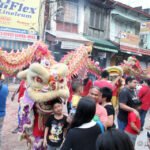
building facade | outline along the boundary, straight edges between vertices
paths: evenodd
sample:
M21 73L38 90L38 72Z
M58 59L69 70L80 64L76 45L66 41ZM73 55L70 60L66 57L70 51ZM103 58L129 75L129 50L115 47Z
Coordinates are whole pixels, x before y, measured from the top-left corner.
M53 8L55 8L54 12L50 14L52 14L56 11L61 7L64 9L62 13L61 12L57 14L53 17L51 17L50 29L47 32L46 36L48 44L51 45L50 49L51 49L56 57L59 61L61 57L68 52L68 51L73 50L78 47L82 44L93 44L93 48L92 57L94 60L99 62L101 66L105 68L109 63L110 58L113 54L118 52L118 50L116 46L107 40L109 37L109 30L110 12L112 8L111 6L112 2L107 2L107 3L97 0L64 0L54 5Z
M150 58L149 60L150 52L150 34L143 34L140 32L142 23L146 22L150 19L150 15L141 10L137 9L138 8L133 8L124 4L117 2L115 5L114 9L111 11L110 24L110 40L114 43L119 47L120 51L117 55L114 55L111 61L111 65L115 65L120 63L123 59L127 59L130 55L137 57L140 61L143 67L147 67L149 64Z
M50 46L50 48L57 60L59 60L68 52L77 48L81 45L83 44L83 45L88 43L91 41L89 40L83 36L84 22L84 1L82 0L63 0L56 3L52 4L54 6L50 6L50 7L54 8L50 10L51 12L51 20L49 28L46 32L46 40L47 42ZM59 9L63 8L62 9L62 10Z
M85 16L84 25L84 36L93 42L93 47L92 56L94 60L98 61L101 67L104 68L110 64L110 62L109 62L111 58L114 54L118 53L118 48L112 42L108 41L109 37L110 23L110 13L113 8L113 3L109 1L102 1L94 0L96 1L90 0L89 0L85 2L85 7L86 5L84 12Z
M141 27L142 23L148 22L150 18L150 14L141 10L126 5L112 0L59 0L54 3L50 3L49 12L49 21L45 30L45 35L46 41L57 60L59 60L68 52L78 47L83 44L93 44L92 58L100 63L100 66L104 68L110 65L117 65L121 63L125 59L132 55L138 58L142 62L143 67L147 67L149 65L150 47L150 33L141 34Z

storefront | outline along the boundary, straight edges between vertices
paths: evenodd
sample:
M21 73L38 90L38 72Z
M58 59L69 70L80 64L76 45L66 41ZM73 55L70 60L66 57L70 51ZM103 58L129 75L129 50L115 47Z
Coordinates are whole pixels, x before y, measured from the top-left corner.
M73 33L58 31L53 32L51 31L47 31L46 37L46 41L49 46L49 47L56 59L58 61L66 54L71 51L77 49L75 48L79 48L82 45L84 45L88 43L90 43L92 42L81 35L82 34Z
M104 68L108 66L110 66L111 58L111 57L117 53L118 53L118 49L117 46L116 46L110 42L106 40L102 39L99 39L88 36L85 36L85 38L86 38L93 42L92 58L96 61L98 61L101 67Z

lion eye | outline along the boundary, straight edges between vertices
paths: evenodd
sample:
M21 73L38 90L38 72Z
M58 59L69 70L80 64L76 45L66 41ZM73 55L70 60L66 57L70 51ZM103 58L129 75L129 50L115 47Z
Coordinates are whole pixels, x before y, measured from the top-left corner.
M35 81L41 83L44 81L39 77L35 77Z

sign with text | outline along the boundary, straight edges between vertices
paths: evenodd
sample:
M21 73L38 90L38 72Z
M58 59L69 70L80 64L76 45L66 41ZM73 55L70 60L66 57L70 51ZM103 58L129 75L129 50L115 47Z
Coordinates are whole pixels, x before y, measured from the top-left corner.
M141 23L140 32L140 34L149 34L150 32L150 22L143 22L145 23Z
M0 39L4 38L9 40L13 37L15 37L18 35L20 35L20 41L28 41L29 39L24 36L29 37L32 35L34 35L36 41L37 37L39 28L38 27L39 13L41 2L40 2L41 0L32 0L0 0ZM12 36L8 36L8 32L10 35L10 32Z
M15 40L16 41L20 41L20 39L23 41L29 42L33 42L37 40L37 36L32 34L25 34L12 32L0 31L0 38L4 39Z
M140 39L139 36L129 33L128 33L122 32L124 33L121 33L120 41L120 45L131 47L136 48L140 47L139 46Z

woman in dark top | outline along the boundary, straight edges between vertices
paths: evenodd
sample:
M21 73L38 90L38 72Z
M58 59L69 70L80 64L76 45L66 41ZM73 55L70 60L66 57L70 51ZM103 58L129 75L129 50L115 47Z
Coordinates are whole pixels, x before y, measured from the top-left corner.
M102 97L102 104L105 108L107 112L108 118L106 125L107 125L107 129L115 128L114 120L115 118L115 111L113 106L111 102L112 96L112 90L110 88L106 87L105 87L101 89Z
M127 134L122 131L120 131L116 129L112 129L108 130L103 134L100 135L97 140L96 145L96 150L134 150L133 144L131 142Z
M90 98L88 97L84 97L83 99L82 97L78 105L73 121L66 137L66 139L61 149L62 150L96 150L96 140L98 136L101 132L100 131L100 127L93 121L92 120L95 114L96 108L95 102Z

